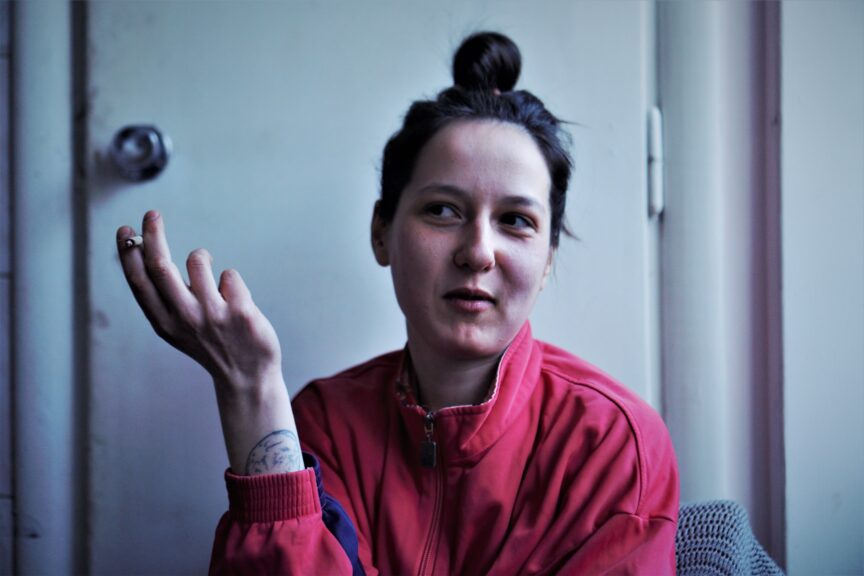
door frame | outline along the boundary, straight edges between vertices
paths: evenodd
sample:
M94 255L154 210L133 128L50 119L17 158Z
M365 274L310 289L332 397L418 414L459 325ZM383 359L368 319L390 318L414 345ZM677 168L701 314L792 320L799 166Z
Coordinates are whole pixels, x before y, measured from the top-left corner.
M86 526L80 521L86 483L84 449L81 441L81 411L87 399L80 378L82 361L79 345L81 331L80 283L85 275L75 274L86 256L80 244L80 224L76 219L74 175L75 169L73 30L75 3L64 1L11 3L11 106L10 155L12 223L11 369L13 429L14 573L84 573L83 555Z

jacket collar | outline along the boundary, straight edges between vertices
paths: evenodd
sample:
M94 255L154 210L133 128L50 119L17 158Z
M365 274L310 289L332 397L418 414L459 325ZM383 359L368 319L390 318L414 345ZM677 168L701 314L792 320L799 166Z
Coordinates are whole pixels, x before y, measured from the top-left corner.
M498 366L496 378L491 396L482 404L446 407L433 413L434 425L433 438L438 445L438 460L454 463L475 458L496 443L518 418L528 402L538 381L541 367L541 355L539 347L532 337L530 325L527 320L503 354ZM405 375L408 360L407 347L403 352L398 378L395 384L395 391L400 413L412 443L419 446L426 437L425 427L429 413L416 403L416 399Z

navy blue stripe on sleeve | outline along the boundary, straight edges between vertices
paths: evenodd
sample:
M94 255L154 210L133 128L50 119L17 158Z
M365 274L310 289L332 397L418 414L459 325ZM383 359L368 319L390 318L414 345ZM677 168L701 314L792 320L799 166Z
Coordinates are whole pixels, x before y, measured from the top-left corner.
M323 520L328 529L339 542L351 562L354 576L365 576L365 572L359 560L359 547L356 529L347 513L338 501L333 498L324 491L319 462L315 456L304 452L303 455L305 467L314 469L321 506Z

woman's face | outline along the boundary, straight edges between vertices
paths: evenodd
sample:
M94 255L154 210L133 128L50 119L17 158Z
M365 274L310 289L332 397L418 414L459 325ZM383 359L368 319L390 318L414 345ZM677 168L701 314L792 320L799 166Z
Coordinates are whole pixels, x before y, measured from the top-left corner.
M403 191L393 221L386 223L376 216L373 222L373 245L378 263L391 267L396 296L406 318L408 335L412 350L419 345L431 353L457 359L477 359L500 355L529 316L551 267L553 251L550 245L550 178L544 158L529 134L518 126L502 122L475 120L454 122L439 131L422 149L409 184Z

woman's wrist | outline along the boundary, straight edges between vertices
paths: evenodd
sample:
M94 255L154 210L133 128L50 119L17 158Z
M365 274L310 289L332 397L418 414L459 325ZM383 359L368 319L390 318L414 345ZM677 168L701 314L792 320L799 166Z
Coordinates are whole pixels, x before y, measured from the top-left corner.
M265 379L253 386L236 386L215 382L220 415L226 447L232 472L242 475L267 474L291 472L303 469L302 455L288 392L280 373L277 377Z

